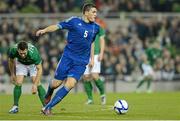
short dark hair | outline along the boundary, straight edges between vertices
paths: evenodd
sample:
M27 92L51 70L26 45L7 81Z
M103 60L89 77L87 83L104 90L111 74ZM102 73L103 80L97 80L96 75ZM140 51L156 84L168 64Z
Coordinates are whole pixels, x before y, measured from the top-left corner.
M21 50L29 49L28 48L28 44L24 41L22 41L18 43L18 47L17 48Z
M82 9L83 14L87 11L88 11L92 8L96 8L96 6L92 3L88 3L84 4L84 5Z

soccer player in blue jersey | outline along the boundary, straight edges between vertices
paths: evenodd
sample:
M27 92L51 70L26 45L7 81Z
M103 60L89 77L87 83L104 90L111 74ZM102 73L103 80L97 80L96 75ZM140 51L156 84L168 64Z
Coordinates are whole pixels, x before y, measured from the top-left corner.
M67 43L66 48L65 46L64 52L59 62L55 72L54 79L51 84L49 84L48 90L46 95L45 98L45 102L48 104L42 109L42 113L46 115L50 115L51 113L51 109L65 97L68 93L75 85L83 74L89 61L90 55L91 57L90 66L93 66L94 62L94 45L93 43L95 39L96 34L100 33L99 32L100 27L94 22L97 15L97 10L94 4L88 4L90 3L83 5L82 13L83 11L83 16L81 17L72 17L64 21L60 22L56 25L51 25L43 29L39 30L36 32L36 36L38 36L44 34L48 32L53 32L59 29L66 29L68 30ZM64 81L65 81L64 85L56 92L55 96L51 99L51 96L53 92L53 90L60 86L63 82Z

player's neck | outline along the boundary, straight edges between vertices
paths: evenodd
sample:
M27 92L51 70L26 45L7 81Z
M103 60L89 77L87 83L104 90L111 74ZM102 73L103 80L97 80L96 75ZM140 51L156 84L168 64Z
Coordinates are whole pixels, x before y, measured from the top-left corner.
M82 16L82 18L84 22L89 23L90 21L86 18L88 17Z

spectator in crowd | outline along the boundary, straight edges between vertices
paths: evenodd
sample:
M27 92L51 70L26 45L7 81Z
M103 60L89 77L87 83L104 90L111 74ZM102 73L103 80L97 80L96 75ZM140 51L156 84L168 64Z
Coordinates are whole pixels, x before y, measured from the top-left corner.
M180 61L176 64L175 69L175 73L174 80L180 80Z

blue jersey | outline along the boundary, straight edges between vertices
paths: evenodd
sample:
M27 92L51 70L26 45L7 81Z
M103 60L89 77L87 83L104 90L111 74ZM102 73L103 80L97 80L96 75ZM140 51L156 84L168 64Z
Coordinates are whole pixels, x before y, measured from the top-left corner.
M67 29L68 31L67 40L67 44L64 50L64 52L63 56L66 56L79 63L86 64L88 64L90 56L91 49L91 45L94 40L96 35L99 31L100 27L94 22L90 23L86 23L82 18L78 17L72 17L64 21L58 23L58 25L60 29Z

